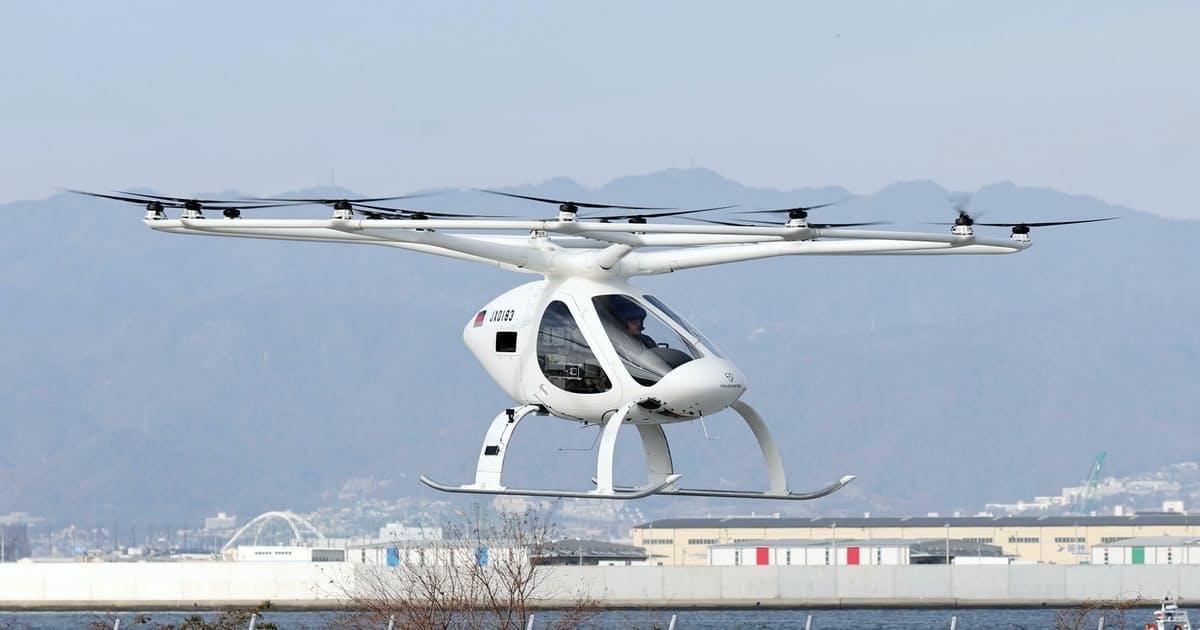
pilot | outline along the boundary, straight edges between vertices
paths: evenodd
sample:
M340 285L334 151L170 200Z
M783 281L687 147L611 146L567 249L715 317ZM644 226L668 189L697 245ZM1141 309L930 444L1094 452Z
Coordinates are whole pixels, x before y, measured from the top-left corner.
M644 333L644 321L647 315L645 310L632 301L622 300L618 305L618 314L625 326L625 332L632 338L646 348L655 348L657 344L654 339Z

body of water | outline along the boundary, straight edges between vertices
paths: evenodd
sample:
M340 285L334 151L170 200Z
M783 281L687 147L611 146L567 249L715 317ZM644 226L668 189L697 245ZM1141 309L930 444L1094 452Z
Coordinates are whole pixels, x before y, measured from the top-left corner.
M665 610L614 611L596 614L579 627L598 629L667 629L673 614L677 616L675 630L722 629L803 630L810 614L813 630L924 630L950 627L953 617L959 630L992 628L1016 630L1068 628L1072 630L1090 630L1098 627L1099 613L1094 611L1084 617L1078 610L1040 609L873 609L751 610ZM210 622L217 619L218 612L188 613L162 611L109 613L98 612L0 612L0 630L111 627L119 617L121 630L149 630L167 625L179 626L191 615L199 614ZM281 629L317 629L340 625L347 615L335 612L282 612L266 611L259 622L269 622ZM1119 611L1105 611L1105 629L1121 628L1139 630L1152 618L1153 608L1139 608L1125 611L1123 617ZM534 628L551 628L562 613L548 611L535 613Z

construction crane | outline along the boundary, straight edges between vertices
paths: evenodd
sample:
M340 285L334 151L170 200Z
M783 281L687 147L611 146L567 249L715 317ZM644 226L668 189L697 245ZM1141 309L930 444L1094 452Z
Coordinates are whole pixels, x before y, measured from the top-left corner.
M1087 478L1084 483L1083 491L1077 504L1076 514L1087 515L1096 510L1098 502L1097 489L1100 479L1101 472L1106 458L1107 452L1100 452L1096 457Z

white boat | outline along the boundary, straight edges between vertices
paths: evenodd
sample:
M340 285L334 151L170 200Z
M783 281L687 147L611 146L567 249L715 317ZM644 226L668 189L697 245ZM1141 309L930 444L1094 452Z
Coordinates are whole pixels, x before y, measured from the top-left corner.
M1168 594L1161 601L1160 610L1154 612L1154 622L1145 624L1145 630L1193 630L1186 611L1182 610L1178 607L1178 600Z

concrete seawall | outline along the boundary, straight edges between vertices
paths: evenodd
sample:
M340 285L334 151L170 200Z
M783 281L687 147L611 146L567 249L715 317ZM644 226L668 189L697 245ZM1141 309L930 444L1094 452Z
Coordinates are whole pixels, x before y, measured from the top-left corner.
M610 607L849 607L1062 606L1097 600L1140 597L1155 600L1168 591L1190 602L1200 599L1200 565L1110 566L1022 565L1000 566L917 566L795 567L549 567L541 605L549 607L568 605L581 594ZM363 571L390 570L339 563L150 563L0 564L0 609L181 609L256 605L266 600L285 608L335 608L345 605Z

